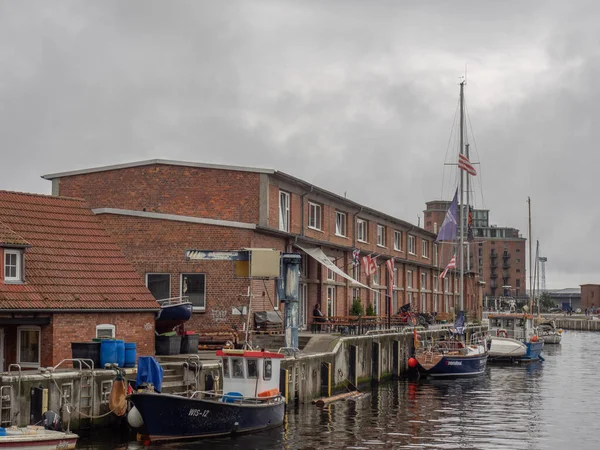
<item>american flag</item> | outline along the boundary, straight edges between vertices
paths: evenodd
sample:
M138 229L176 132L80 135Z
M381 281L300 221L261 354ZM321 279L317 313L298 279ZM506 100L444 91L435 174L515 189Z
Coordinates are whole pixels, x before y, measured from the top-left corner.
M354 249L352 255L353 261L353 265L359 265L360 261L359 260L360 254L360 250L358 249Z
M455 269L456 267L456 257L454 254L453 256L448 264L442 273L441 272L440 278L445 278L446 275L449 269Z
M392 285L395 285L394 272L394 260L393 258L386 261L386 265L389 273L392 280Z
M475 169L466 156L462 154L459 154L458 167L463 170L464 170L471 175L475 176L477 173Z

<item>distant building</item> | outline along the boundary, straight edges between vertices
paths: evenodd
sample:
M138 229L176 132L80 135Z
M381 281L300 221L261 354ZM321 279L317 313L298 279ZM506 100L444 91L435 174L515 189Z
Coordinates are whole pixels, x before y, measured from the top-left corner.
M548 293L550 297L558 307L566 311L570 306L574 311L578 308L582 308L582 288L565 288L563 289L554 289L543 291ZM586 285L589 286L595 286L593 285Z
M592 309L600 307L600 284L581 284L580 287L580 299L581 309L590 308Z
M499 227L489 224L489 210L479 209L473 209L472 224L474 241L469 247L469 263L472 270L479 274L480 281L485 282L484 295L489 297L510 296L523 300L527 296L526 277L526 239L521 236L518 229L510 227ZM427 202L424 212L425 222L425 229L433 233L437 233L444 219L451 202L438 200ZM467 214L463 215L466 224Z

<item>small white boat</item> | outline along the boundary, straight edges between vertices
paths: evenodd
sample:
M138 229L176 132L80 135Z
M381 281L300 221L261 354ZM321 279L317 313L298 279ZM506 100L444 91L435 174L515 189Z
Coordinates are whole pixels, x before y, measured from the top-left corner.
M537 335L537 330L533 324L533 316L529 314L505 313L493 313L488 316L489 322L489 335L488 348L490 361L526 361L543 360L541 353L544 343Z
M557 329L555 324L553 320L542 323L538 325L538 334L540 339L546 344L560 344L562 337L562 329Z
M17 448L21 450L66 450L75 449L78 437L75 433L67 432L48 430L40 426L28 426L24 427L10 427L5 429L6 435L0 435L0 449L13 449Z

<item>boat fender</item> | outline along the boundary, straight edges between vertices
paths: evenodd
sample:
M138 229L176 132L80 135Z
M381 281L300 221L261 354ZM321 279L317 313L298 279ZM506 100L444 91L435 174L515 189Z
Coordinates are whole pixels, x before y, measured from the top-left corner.
M120 416L124 416L126 412L127 407L126 392L127 392L125 382L123 379L116 379L113 381L112 388L110 393L109 402L109 408L115 415Z
M138 409L134 406L133 406L129 412L127 416L127 420L129 424L132 428L141 428L144 424L143 418L142 417Z
M496 335L498 336L496 337L501 337L508 338L508 334L506 330L504 329L498 329Z
M539 357L540 361L544 362L545 360L545 358L541 355L539 355Z

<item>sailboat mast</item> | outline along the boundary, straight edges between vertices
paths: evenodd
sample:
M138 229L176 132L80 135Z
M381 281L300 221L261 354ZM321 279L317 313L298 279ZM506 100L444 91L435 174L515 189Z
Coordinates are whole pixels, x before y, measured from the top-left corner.
M459 287L460 291L460 311L464 311L464 215L463 192L463 185L464 181L463 170L459 170L460 180L460 212L459 212L460 228L460 283ZM460 84L460 154L464 154L464 80Z
M530 284L529 289L530 293L529 306L529 311L533 312L533 287L532 256L532 241L531 218L531 201L529 196L527 200L528 204L528 230L529 252L529 274Z
M469 226L470 202L470 178L469 174L465 174L466 180L466 204L467 226L467 234L466 257L466 269L467 273L470 273L470 252L469 231L468 224ZM465 141L467 141L465 144L465 155L470 161L470 154L469 150L470 144L468 143L468 139L465 134Z

